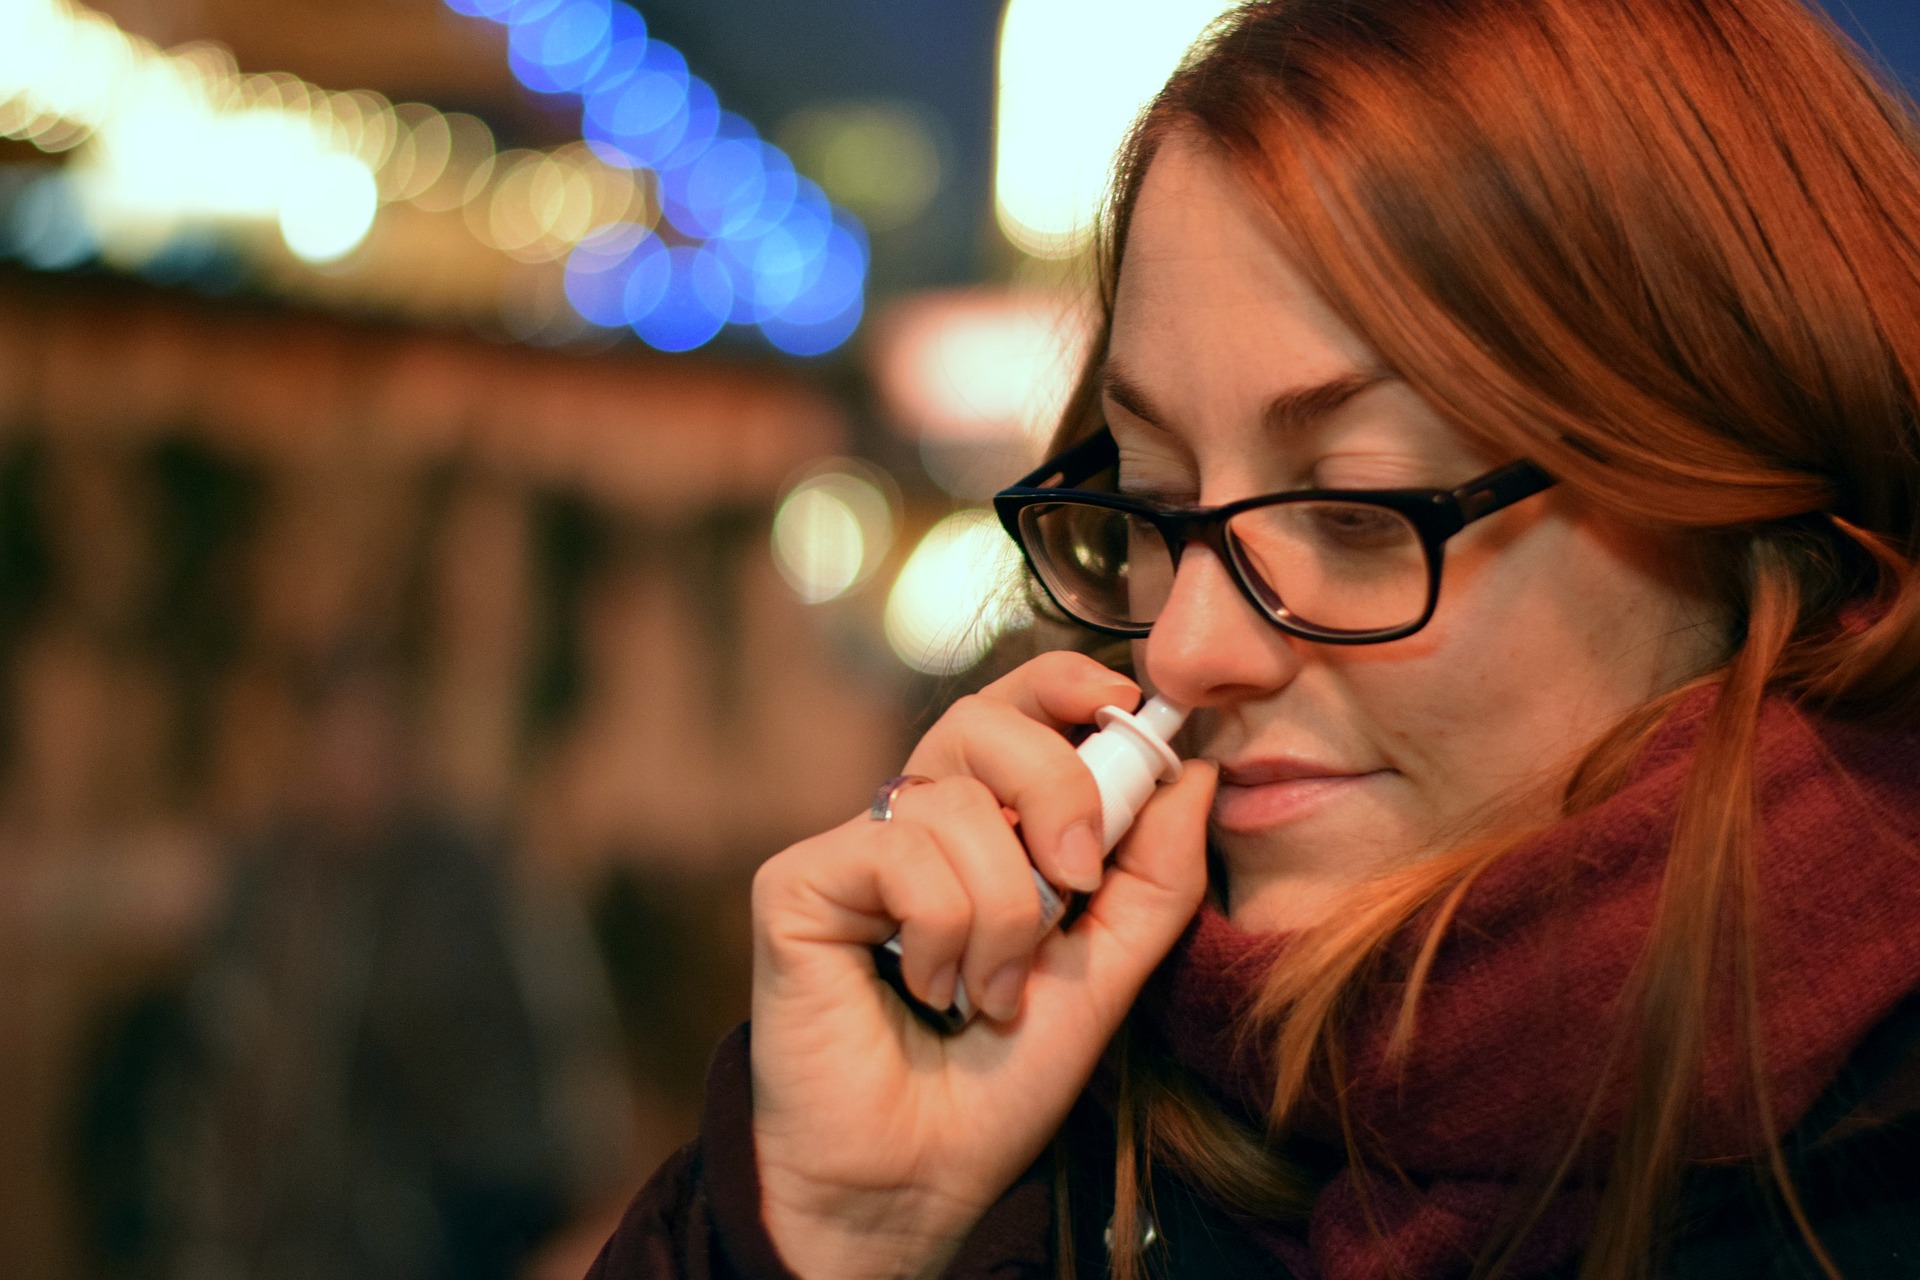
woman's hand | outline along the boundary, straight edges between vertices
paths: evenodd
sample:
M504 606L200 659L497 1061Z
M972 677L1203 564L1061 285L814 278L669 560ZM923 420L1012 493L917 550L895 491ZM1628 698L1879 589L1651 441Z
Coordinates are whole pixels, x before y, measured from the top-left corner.
M1204 829L1216 775L1211 765L1189 761L1177 781L1154 794L1101 879L1098 790L1061 729L1090 722L1100 705L1136 705L1138 686L1079 654L1046 654L950 709L919 744L905 767L936 782L899 791L890 823L858 818L776 855L755 877L752 1059L756 1138L766 1227L790 1267L802 1276L853 1279L936 1274L984 1211L1050 1141L1141 986L1197 909L1205 886ZM926 1003L944 1009L962 980L982 1015L955 1037L928 1031L877 977L869 949L898 930L907 985ZM1040 907L1028 858L1050 882L1095 893L1072 930L1039 936Z

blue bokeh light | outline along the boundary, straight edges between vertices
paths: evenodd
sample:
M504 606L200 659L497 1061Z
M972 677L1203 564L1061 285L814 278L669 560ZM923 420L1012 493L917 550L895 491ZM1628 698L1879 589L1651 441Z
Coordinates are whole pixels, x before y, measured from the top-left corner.
M677 146L659 160L657 167L662 175L691 163L714 140L722 115L717 96L710 86L698 76L689 76L686 91L687 127Z
M758 161L764 180L762 197L753 216L728 234L745 240L759 237L776 226L786 217L794 202L798 189L799 178L789 158L778 147L760 141Z
M665 296L671 281L672 269L671 251L659 238L649 233L636 247L628 262L626 283L622 299L622 320L639 333L640 326L649 320Z
M723 238L738 234L754 221L767 192L767 177L757 139L719 139L709 146L689 165L662 173L661 194L664 213L676 228L689 235L708 239Z
M863 316L864 304L857 296L853 303L842 313L816 323L797 323L778 317L761 322L759 328L770 343L787 354L798 356L817 356L826 354L844 344L855 332Z
M577 92L599 72L613 49L613 7L610 0L570 0L538 20L512 27L509 39L509 64L516 77L529 88L548 94Z
M632 70L622 78L602 78L585 97L582 132L602 158L617 166L632 168L656 165L680 145L689 124L688 75L684 59L669 46L657 41L649 41Z
M860 322L868 260L864 231L847 215L835 210L818 186L797 174L785 153L761 139L749 121L722 109L717 96L672 46L651 37L641 15L619 0L444 0L451 10L508 26L510 68L523 85L541 94L577 96L582 106L582 135L598 157L612 166L653 169L668 238L630 223L600 228L574 249L566 264L566 295L583 318L605 327L624 325L661 350L679 351L702 345L727 324L757 328L777 349L797 355L818 355L843 343Z
M625 297L637 254L645 241L653 237L648 229L635 224L620 223L594 230L568 256L564 280L566 295L577 312L592 323L608 328L620 328L627 324Z
M664 287L645 314L630 314L629 323L641 338L659 350L674 352L690 350L711 340L725 323L732 306L732 283L717 253L709 247L676 246L648 260L666 263Z
M607 53L597 69L573 91L583 98L605 87L622 82L634 73L643 61L650 43L647 26L640 14L622 4L614 3L611 8Z

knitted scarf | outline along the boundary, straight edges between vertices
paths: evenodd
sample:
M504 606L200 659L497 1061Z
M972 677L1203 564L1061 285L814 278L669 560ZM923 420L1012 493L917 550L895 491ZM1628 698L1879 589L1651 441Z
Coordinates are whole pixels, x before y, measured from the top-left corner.
M1632 972L1651 930L1676 807L1702 717L1698 705L1655 732L1623 789L1601 804L1560 822L1500 860L1476 881L1443 942L1420 1002L1411 1052L1390 1063L1386 1048L1420 930L1396 942L1343 1032L1345 1115L1325 1096L1310 1097L1290 1137L1333 1156L1334 1168L1302 1226L1259 1225L1255 1231L1297 1276L1331 1280L1436 1280L1467 1275L1566 1153L1594 1097L1600 1097L1575 1174L1521 1246L1509 1274L1522 1277L1560 1270L1581 1250L1624 1105L1626 1052L1600 1085ZM1775 1133L1786 1131L1829 1086L1862 1036L1920 982L1920 735L1823 718L1774 699L1761 716L1757 778L1761 814L1757 971L1760 1032ZM1208 908L1158 973L1140 1007L1147 1028L1222 1104L1258 1125L1271 1100L1271 1071L1239 1033L1248 999L1286 939L1248 935ZM1748 1157L1757 1149L1747 1044L1736 1028L1731 993L1710 1034L1686 1155L1701 1160ZM1363 1158L1345 1159L1349 1135Z

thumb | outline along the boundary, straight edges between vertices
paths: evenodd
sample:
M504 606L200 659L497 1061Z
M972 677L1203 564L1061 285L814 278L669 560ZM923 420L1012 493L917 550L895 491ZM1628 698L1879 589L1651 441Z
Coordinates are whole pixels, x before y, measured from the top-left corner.
M1142 984L1179 937L1201 903L1206 887L1206 824L1217 781L1217 767L1209 761L1185 761L1179 779L1155 792L1118 846L1107 876L1072 931L1084 941L1088 992L1103 1004L1117 1002L1116 1017L1131 1004Z

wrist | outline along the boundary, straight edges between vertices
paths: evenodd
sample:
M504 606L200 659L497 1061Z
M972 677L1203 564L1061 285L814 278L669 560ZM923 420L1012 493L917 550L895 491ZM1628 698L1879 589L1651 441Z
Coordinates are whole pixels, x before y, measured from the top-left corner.
M779 1178L762 1171L762 1214L765 1231L788 1268L801 1280L931 1280L943 1274L966 1234L966 1224L949 1221L954 1215L939 1212L907 1192L844 1193L827 1197L809 1195L804 1206L779 1193Z

